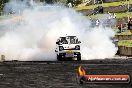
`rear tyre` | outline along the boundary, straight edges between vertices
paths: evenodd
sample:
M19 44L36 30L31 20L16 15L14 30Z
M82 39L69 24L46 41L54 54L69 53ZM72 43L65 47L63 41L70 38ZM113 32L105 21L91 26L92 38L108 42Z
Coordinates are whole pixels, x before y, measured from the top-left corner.
M62 61L62 56L61 55L57 55L57 59L58 61Z
M77 56L77 61L81 61L81 54L80 54L78 55Z

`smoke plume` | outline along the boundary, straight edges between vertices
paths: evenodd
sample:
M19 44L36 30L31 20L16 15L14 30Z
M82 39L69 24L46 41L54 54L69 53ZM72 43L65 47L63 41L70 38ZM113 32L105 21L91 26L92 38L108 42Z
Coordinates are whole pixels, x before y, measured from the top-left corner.
M43 3L38 3L31 1L27 2L28 0L19 1L17 0L11 0L10 2L6 4L4 9L5 13L4 17L0 22L0 55L4 55L6 56L6 60L19 60L23 61L32 60L39 60L43 61L48 60L56 60L55 48L56 46L56 40L61 36L70 35L74 35L78 37L81 42L81 48L82 58L83 60L96 59L102 59L112 57L114 56L117 50L114 45L110 39L110 38L114 36L114 32L109 28L104 28L101 26L92 28L90 27L91 23L91 22L80 13L76 12L74 9L65 7L66 6L52 5L47 5ZM8 14L12 13L11 14L13 15L6 15Z

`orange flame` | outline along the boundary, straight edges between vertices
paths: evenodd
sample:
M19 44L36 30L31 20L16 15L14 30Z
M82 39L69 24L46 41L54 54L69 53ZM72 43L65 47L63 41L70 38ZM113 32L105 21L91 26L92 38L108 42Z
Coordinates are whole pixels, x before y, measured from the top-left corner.
M86 73L84 69L80 66L79 65L78 72L80 76L84 76Z

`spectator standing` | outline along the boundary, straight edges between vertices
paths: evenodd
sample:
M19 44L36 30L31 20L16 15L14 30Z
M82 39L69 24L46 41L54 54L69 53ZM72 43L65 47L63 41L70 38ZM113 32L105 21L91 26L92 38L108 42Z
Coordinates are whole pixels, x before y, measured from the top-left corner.
M132 34L132 19L131 17L128 23L128 31L129 29Z
M119 33L121 33L121 28L122 30L121 25L122 24L119 24L118 27Z
M99 26L100 23L99 20L96 20L96 26Z
M68 3L68 7L71 8L73 7L71 3L72 2Z

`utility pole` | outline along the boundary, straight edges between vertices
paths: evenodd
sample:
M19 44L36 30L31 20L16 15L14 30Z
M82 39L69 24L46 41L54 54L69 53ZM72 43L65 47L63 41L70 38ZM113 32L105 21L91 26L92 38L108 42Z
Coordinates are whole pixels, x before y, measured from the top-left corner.
M102 4L103 7L103 0L101 0Z
M94 4L96 4L96 0L94 0Z
M130 5L129 4L130 4L130 0L128 1L128 12L129 10Z
M127 14L129 14L130 5L131 0L126 0L127 4ZM128 22L129 20L129 15L128 16Z

